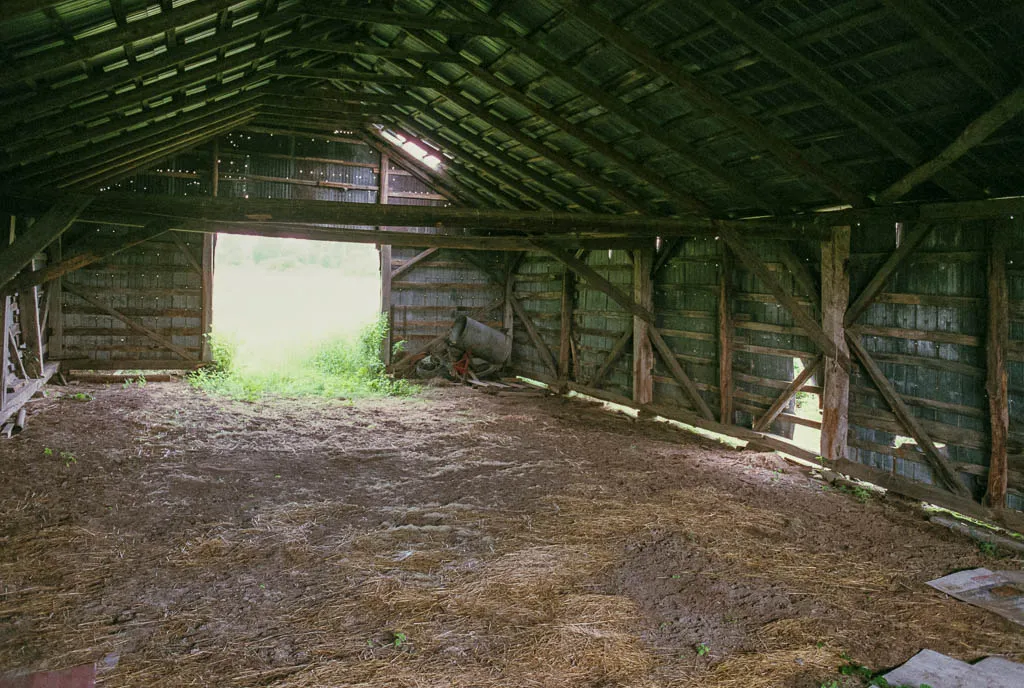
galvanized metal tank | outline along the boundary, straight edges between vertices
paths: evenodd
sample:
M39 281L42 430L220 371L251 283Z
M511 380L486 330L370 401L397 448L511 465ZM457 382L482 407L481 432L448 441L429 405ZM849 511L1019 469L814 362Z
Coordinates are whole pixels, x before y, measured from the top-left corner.
M464 315L457 316L449 333L447 340L450 345L459 349L471 351L473 356L483 358L493 363L503 365L510 359L512 351L512 337Z

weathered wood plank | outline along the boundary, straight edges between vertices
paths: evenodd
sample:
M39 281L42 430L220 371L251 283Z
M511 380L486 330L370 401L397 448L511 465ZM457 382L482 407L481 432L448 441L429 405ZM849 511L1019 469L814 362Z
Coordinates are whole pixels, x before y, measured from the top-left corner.
M558 376L560 383L566 383L570 377L570 367L572 359L572 342L573 308L575 289L574 273L567 268L563 268L560 312Z
M197 358L189 351L175 344L161 335L131 319L109 305L104 303L95 296L88 293L80 287L65 283L63 289L78 298L101 310L107 314L119 320L132 329L143 334L163 347L177 354L187 361L193 361Z
M906 236L900 244L848 308L843 323L848 327L854 324L885 286L890 278L902 263L924 240L932 230L933 225L926 223L917 223Z
M844 323L849 296L849 270L848 265L851 232L849 227L835 227L832 240L822 244L821 270L821 284L822 324L826 334L834 344L836 351L848 357ZM849 385L849 368L842 366L835 357L827 356L821 361L824 371L822 402L822 430L820 438L820 451L822 456L831 459L845 458L848 429Z
M860 362L892 409L898 420L906 429L909 435L915 439L924 452L935 473L936 479L957 496L969 497L969 492L947 460L935 446L930 437L900 397L888 379L856 337L847 334L846 339L851 351L855 353Z
M615 363L624 354L632 340L634 332L631 328L625 332L618 338L613 346L608 353L601 365L586 384L590 387L597 388L604 379Z
M773 403L753 425L753 429L757 431L766 431L778 416L779 417L786 405L814 374L822 363L822 356L819 356L798 375L786 388Z
M962 157L1024 111L1024 86L1020 86L992 107L977 117L944 149L934 157L916 167L879 194L878 202L884 204L893 202L904 196L917 186L930 179Z
M633 321L633 369L632 373L633 383L633 401L637 404L652 404L654 391L652 373L654 366L654 354L649 335L650 322L634 314ZM633 300L643 308L653 313L653 286L651 276L654 252L650 249L639 249L633 252Z
M717 316L718 362L720 399L719 412L719 422L730 426L734 421L733 400L733 327L731 290L732 280L732 256L727 246L722 243L722 259L719 265L719 286Z
M989 403L991 437L986 502L991 508L1002 509L1006 504L1008 465L1009 399L1007 365L1006 361L1009 333L1008 283L1006 271L1006 251L1008 247L1008 235L1011 228L1002 223L995 223L991 226L989 239L990 245L987 276L988 320L986 348L987 358L987 374L986 387Z
M436 248L429 248L404 262L398 267L391 271L390 279L394 281L417 265L435 255L441 249Z
M848 367L848 356L837 348L835 341L826 334L818 322L802 305L798 300L783 287L761 259L738 234L728 227L722 226L719 233L732 250L740 259L759 279L778 301L785 306L799 326L803 328L807 337L816 343L828 356L837 360L841 366Z
M44 250L65 231L68 229L92 200L92 196L74 195L63 196L45 212L33 225L16 237L14 242L0 250L0 291L6 291L6 285L31 262L36 255Z
M652 343L672 375L683 388L697 412L707 420L714 421L716 417L704 400L696 386L683 369L674 353L664 340L658 329L652 325L649 329L649 335Z

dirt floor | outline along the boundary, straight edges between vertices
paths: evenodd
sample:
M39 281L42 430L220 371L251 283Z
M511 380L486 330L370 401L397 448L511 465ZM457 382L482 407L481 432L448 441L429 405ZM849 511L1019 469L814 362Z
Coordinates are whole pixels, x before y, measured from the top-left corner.
M923 582L967 567L1021 568L1020 559L993 559L973 543L930 523L909 503L875 497L866 501L825 485L773 455L737 451L651 421L638 422L580 401L524 395L490 396L464 389L429 389L410 399L350 403L318 400L239 403L205 396L178 382L139 387L85 385L54 389L49 398L34 402L27 432L0 444L0 669L65 667L107 659L102 686L716 686L721 687L861 685L837 670L851 660L878 669L900 664L924 647L970 660L994 653L1024 660L1024 633L1007 621L936 593Z

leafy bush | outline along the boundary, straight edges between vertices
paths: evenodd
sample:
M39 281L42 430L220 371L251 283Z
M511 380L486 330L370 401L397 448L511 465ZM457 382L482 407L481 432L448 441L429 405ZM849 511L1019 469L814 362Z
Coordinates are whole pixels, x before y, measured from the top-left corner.
M394 379L387 375L380 353L387 331L386 321L383 317L364 329L355 340L339 338L322 342L309 352L295 354L274 366L247 366L236 357L237 348L231 340L217 335L210 335L211 352L214 360L214 365L195 371L189 378L193 386L208 392L244 400L254 400L270 395L289 397L318 396L329 398L346 398L376 396L398 396L412 394L416 388L406 381Z

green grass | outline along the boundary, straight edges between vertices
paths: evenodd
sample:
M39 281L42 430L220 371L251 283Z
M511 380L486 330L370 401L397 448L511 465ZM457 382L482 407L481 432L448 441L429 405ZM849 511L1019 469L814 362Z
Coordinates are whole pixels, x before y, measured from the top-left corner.
M378 352L387 330L381 319L368 326L355 338L333 338L311 346L306 351L292 351L286 359L269 365L265 360L255 363L238 360L237 347L230 339L211 335L211 346L215 365L196 371L188 378L193 386L204 391L240 400L254 401L267 396L298 397L319 397L339 399L352 399L379 396L402 396L412 394L417 388L405 380L393 379L386 372Z
M242 400L254 400L268 396L298 397L311 396L346 399L411 394L415 388L407 382L388 378L378 352L386 333L379 306L380 283L377 252L373 247L246 237L219 236L214 277L214 334L209 338L215 365L190 375L191 384L203 391Z

